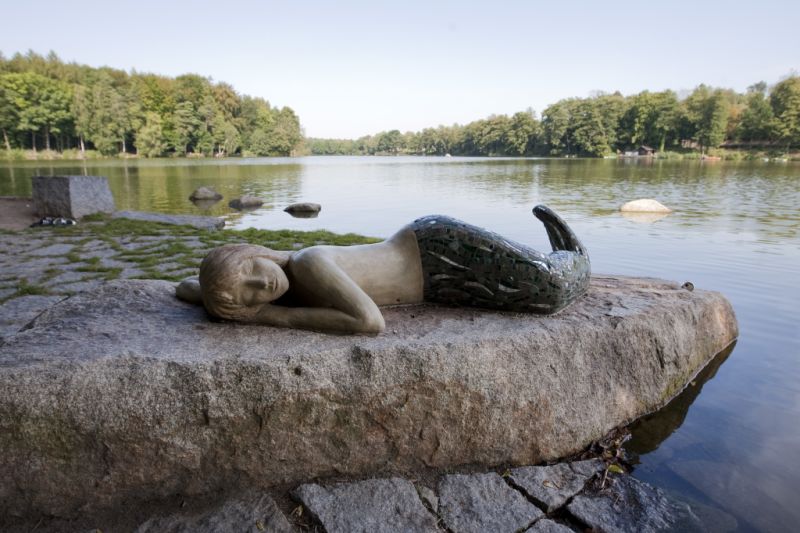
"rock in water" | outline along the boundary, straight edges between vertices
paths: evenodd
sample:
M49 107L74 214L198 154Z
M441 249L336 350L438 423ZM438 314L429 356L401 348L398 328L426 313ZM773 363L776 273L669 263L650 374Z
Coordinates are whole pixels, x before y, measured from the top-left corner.
M156 499L179 493L208 494L219 490L254 488L280 483L302 483L319 476L368 476L383 468L412 473L472 464L534 464L573 454L618 425L663 406L717 353L738 336L732 307L721 294L696 288L691 293L674 283L650 279L593 276L588 293L559 314L545 317L430 305L383 309L388 332L377 337L343 336L210 320L202 308L177 300L173 282L139 280L113 281L52 306L21 331L3 338L0 360L0 516L31 513L74 514L89 502L98 509Z
M217 201L223 198L223 196L214 190L210 188L206 187L200 187L193 192L190 196L189 199L193 201L206 201L213 200Z
M245 195L241 197L230 201L229 204L230 207L236 209L247 209L260 207L264 204L263 200L253 196L249 195Z
M638 199L626 203L619 208L621 212L652 213L670 213L673 211L656 200L652 199Z
M567 507L570 513L596 531L608 531L638 533L675 532L703 532L708 531L687 504L669 498L662 490L639 481L628 475L621 475L612 477L610 487L597 492L578 495Z
M286 207L283 211L290 213L319 213L321 210L321 205L316 203L305 202L299 203L292 204Z

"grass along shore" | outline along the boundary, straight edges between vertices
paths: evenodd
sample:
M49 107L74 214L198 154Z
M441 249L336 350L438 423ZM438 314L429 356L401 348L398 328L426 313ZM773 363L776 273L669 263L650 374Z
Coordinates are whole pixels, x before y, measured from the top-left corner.
M230 243L245 243L256 244L279 250L296 250L319 244L344 245L375 243L381 239L352 234L337 234L321 230L308 232L289 230L200 230L187 226L177 226L123 219L111 219L106 216L89 216L80 221L78 225L63 227L36 227L18 231L0 231L0 245L9 252L0 262L0 304L22 296L35 295L72 294L92 287L104 281L118 279L154 279L177 281L196 274L203 257L214 247Z

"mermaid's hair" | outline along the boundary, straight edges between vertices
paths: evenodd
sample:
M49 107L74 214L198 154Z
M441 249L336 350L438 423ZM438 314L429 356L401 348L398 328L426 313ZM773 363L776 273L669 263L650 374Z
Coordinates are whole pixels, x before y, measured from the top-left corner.
M243 270L253 258L263 257L273 261L280 265L285 264L289 256L287 252L276 251L262 246L247 244L227 244L210 251L203 260L200 266L199 280L204 307L210 314L219 318L241 321L252 321L260 310L260 306L247 306L235 300L231 290L242 278Z

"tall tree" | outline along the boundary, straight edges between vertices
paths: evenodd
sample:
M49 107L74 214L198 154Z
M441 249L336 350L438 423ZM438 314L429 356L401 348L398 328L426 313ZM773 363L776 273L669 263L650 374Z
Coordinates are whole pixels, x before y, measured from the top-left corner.
M10 151L11 147L9 137L9 132L13 131L18 123L18 102L17 87L15 83L15 79L6 74L0 74L0 130L2 130L4 144L6 149Z
M748 88L748 92L746 98L746 105L741 117L737 134L741 140L750 142L755 141L767 141L771 140L774 134L775 126L775 120L771 105L766 96L767 86L765 82L760 82Z
M36 133L41 132L45 141L45 148L50 151L50 138L52 133L59 133L71 117L69 110L71 99L70 89L65 83L54 80L33 72L24 72L16 74L6 74L6 85L13 88L14 102L17 110L18 130L30 132L33 150L36 150Z
M136 133L136 145L138 152L148 158L161 156L166 151L167 145L162 128L162 121L159 115L154 112L149 112L145 114L145 119L143 124Z
M785 79L774 86L770 94L770 102L775 120L775 131L788 150L790 146L800 144L800 77L792 76Z

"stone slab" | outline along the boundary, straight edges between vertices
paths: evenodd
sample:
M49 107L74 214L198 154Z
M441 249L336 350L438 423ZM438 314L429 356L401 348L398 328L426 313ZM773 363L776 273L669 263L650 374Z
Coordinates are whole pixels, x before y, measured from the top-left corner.
M293 492L293 496L301 502L323 526L327 533L393 533L399 531L411 533L434 533L438 532L434 518L423 506L412 483L407 480L399 478L375 479L352 483L339 484L328 488L315 484L303 484Z
M32 193L34 206L39 216L53 216L73 218L77 219L93 213L113 213L115 209L114 199L109 188L107 178L96 176L37 176L32 178Z
M572 529L555 521L543 518L543 519L537 521L531 528L527 529L525 533L575 533Z
M248 533L292 533L294 529L272 499L267 495L254 492L240 497L227 500L218 506L198 513L178 513L168 516L151 518L137 528L134 533L216 533L225 532Z
M509 478L513 484L521 489L548 513L562 506L566 501L574 496L583 489L587 481L604 467L602 461L596 460L582 461L584 464L574 468L570 463L561 463L550 466L531 466L512 469Z
M162 281L116 281L69 298L37 318L31 328L5 339L0 355L0 480L0 514L42 512L69 516L88 502L105 507L178 493L205 494L234 487L255 488L336 475L368 476L385 469L411 472L469 464L518 465L535 464L575 453L613 428L664 405L715 354L737 337L737 326L730 304L720 294L651 279L594 277L588 294L560 314L546 317L427 305L384 309L386 333L376 337L334 335L209 320L204 310L175 299L175 284Z
M500 533L514 533L525 529L535 521L543 516L542 512L517 491L513 489L495 472L481 474L444 476L439 482L439 514L449 530L460 533L482 533L489 531Z
M63 256L71 252L75 247L73 244L60 243L47 246L30 251L28 255L35 256Z
M121 218L159 223L163 224L189 226L204 230L214 230L224 228L225 222L223 219L215 217L188 215L171 215L165 214L134 211L120 211L113 214L111 218Z
M639 481L628 475L610 476L611 483L604 490L586 493L576 496L567 508L572 515L594 530L637 533L674 532L706 532L705 527L687 504L671 499L660 489Z

